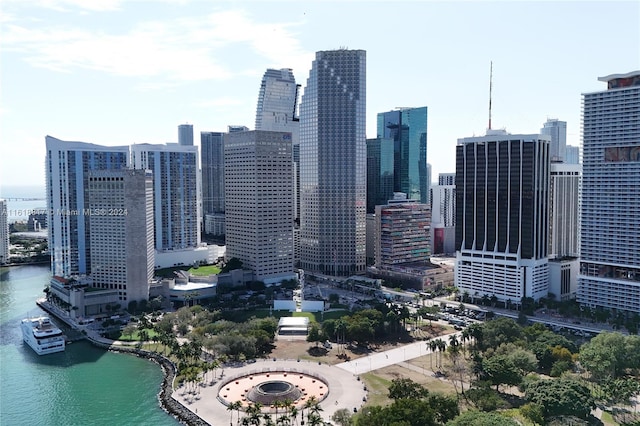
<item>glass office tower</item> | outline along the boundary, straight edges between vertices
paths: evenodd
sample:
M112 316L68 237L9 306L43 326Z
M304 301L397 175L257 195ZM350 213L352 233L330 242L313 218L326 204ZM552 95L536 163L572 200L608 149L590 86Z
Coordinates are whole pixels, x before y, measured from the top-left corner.
M377 138L391 138L394 142L394 191L406 193L409 198L417 200L421 203L429 203L429 186L427 168L427 107L420 107L416 108L404 108L377 114Z

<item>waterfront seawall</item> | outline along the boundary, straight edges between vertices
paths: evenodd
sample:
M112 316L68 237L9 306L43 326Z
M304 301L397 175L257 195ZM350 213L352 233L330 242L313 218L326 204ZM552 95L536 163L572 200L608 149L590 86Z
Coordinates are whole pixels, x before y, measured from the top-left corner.
M84 333L68 318L61 314L52 306L47 302L41 299L36 302L38 306L72 329L80 334L95 346L107 350L129 354L154 362L161 367L163 374L163 378L158 396L160 407L167 413L185 425L194 426L211 426L210 424L188 409L177 401L172 397L173 389L173 383L177 374L177 369L174 363L167 358L157 353L118 344L114 341L99 336L92 332Z

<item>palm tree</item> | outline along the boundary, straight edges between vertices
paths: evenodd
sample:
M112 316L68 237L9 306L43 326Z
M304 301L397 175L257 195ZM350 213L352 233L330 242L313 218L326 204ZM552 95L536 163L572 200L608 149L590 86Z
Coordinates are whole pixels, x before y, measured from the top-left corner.
M433 371L433 358L435 355L435 351L437 348L438 347L436 342L434 340L430 340L428 343L428 346L431 351L430 358L430 363L431 371Z
M471 337L470 332L468 328L466 328L462 330L461 336L461 340L463 351L464 353L465 349L465 342L469 341Z
M459 346L460 342L459 344L458 336L455 334L451 334L449 337L449 345L455 347Z
M247 421L247 424L259 426L261 422L260 417L262 413L262 404L258 403L255 403L248 406L245 410L246 415L248 416L244 419Z
M296 406L292 404L292 406L290 410L290 418L294 421L296 425L298 424L297 417L299 413L299 411Z

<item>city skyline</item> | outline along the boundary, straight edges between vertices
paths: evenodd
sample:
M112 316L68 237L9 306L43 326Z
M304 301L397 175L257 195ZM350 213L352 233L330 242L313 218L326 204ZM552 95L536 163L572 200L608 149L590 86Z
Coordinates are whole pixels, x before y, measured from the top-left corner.
M640 28L638 3L459 3L415 2L398 4L351 2L340 4L339 13L325 3L264 2L244 4L165 1L155 4L119 1L86 3L69 0L27 3L3 2L2 84L0 185L44 185L44 138L48 133L67 139L107 145L177 142L177 125L193 123L195 135L202 131L224 131L229 124L254 125L256 96L265 68L291 68L298 82L307 80L314 52L342 47L366 50L369 59L366 136L376 137L376 113L400 107L429 106L428 161L434 166L433 175L454 171L455 146L457 138L484 134L488 119L489 61L494 63L493 126L514 133L534 133L548 117L567 121L567 145L580 144L580 93L599 90L595 77L640 69ZM521 67L521 63L543 61L540 67ZM331 17L332 31L326 31L322 23ZM394 39L414 40L399 46ZM486 26L488 19L501 25ZM402 57L403 67L398 67L397 58Z

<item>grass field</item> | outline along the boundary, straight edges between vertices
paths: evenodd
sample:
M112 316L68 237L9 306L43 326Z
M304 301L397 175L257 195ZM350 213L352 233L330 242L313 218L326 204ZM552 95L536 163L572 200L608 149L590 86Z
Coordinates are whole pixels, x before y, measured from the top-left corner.
M214 265L207 265L205 266L193 267L188 270L189 273L195 276L202 276L215 275L219 274L221 270L218 266Z
M139 341L140 339L138 330L136 330L133 334L132 336L125 336L121 333L119 334L121 335L114 340L127 341ZM151 329L146 329L147 332L149 337L149 341L150 341L154 338L153 337L158 335L158 334L155 330Z

